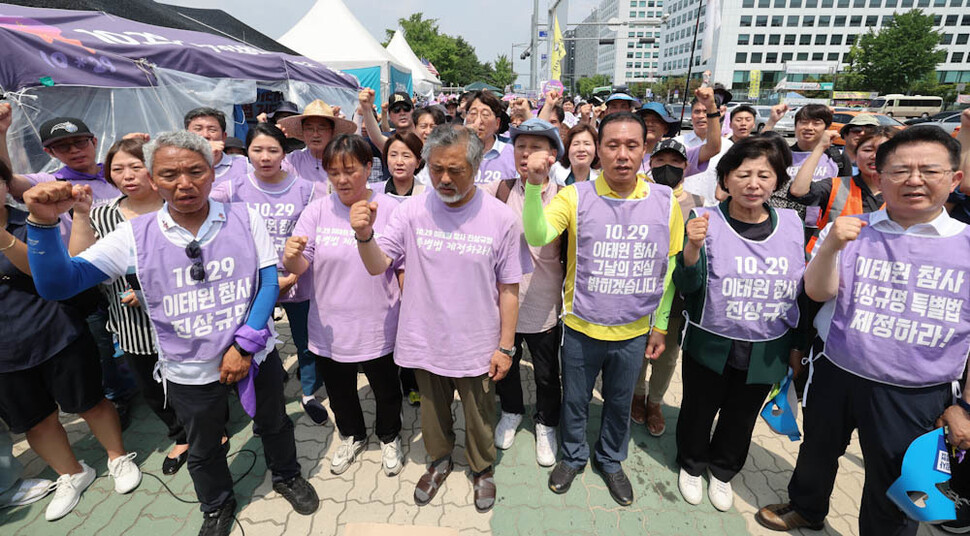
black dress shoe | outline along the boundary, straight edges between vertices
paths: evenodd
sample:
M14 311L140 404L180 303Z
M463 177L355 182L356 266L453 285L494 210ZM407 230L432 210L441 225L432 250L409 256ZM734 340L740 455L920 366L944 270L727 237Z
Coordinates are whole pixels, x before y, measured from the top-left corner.
M230 498L227 502L222 505L219 509L211 512L204 513L203 523L198 536L229 536L234 519L234 514L237 504L234 498Z
M612 473L604 471L600 465L594 461L594 465L601 474L613 499L622 506L630 506L633 502L633 495L632 484L627 477L622 469Z
M273 483L273 489L288 501L296 512L302 515L309 515L313 513L318 509L319 503L318 495L314 489L302 476L299 475L287 481Z
M566 493L569 489L573 480L581 470L574 469L562 461L559 461L550 474L548 484L551 491L558 494Z
M166 457L163 462L162 467L163 474L168 475L175 475L179 470L187 461L188 451L186 451L175 458Z

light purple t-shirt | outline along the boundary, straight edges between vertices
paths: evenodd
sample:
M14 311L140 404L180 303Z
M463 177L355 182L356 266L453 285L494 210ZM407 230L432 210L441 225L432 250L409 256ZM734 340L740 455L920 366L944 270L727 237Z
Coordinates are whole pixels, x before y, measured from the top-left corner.
M349 217L350 210L334 193L310 203L298 219L293 235L309 237L303 256L309 261L313 284L308 320L309 348L316 355L328 357L340 362L352 363L367 361L393 352L398 323L400 303L400 288L393 266L380 276L371 276L360 259ZM379 208L374 226L376 236L380 237L399 202L382 194L374 193L370 200L378 203Z
M320 182L329 185L329 177L320 160L313 157L308 148L288 153L283 162L282 167L285 171L296 174L303 178L312 182Z
M220 161L213 166L214 172L214 184L218 184L222 182L244 177L249 173L250 167L248 158L240 155L231 155L223 153Z
M406 263L400 322L395 347L395 362L404 367L421 369L446 377L475 377L487 373L492 355L498 347L500 336L500 321L498 284L519 284L523 274L532 272L530 254L523 236L520 216L496 198L476 188L473 198L460 208L447 207L435 192L426 192L403 202L394 212L378 243L388 257Z

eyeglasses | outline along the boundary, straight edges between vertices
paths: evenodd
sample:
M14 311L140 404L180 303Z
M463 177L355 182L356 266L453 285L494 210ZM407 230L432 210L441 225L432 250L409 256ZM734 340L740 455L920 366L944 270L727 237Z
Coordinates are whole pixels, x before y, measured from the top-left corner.
M875 127L869 126L856 126L854 127L850 127L847 132L854 135L856 134L869 133L875 132Z
M948 175L955 171L938 168L897 168L888 171L882 174L891 181L898 183L906 181L915 174L919 175L925 182L932 182L941 180Z
M487 121L496 117L491 111L487 110L480 111L471 111L466 114L466 123L474 122L476 120L480 118Z
M198 282L203 282L206 278L206 274L204 265L202 259L202 251L201 246L197 240L192 240L185 248L185 252L188 258L194 261L190 270L190 275L192 279Z
M50 149L57 152L67 152L72 149L76 149L80 150L86 148L87 145L92 142L92 138L83 138L73 141L69 141L57 143L50 146Z

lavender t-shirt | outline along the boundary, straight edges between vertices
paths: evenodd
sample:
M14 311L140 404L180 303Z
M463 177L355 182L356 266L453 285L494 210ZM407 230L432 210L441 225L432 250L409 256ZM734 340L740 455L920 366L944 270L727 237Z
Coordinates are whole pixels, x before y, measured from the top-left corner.
M288 153L283 162L282 167L285 171L295 174L307 180L314 182L320 182L329 185L329 177L320 160L312 156L308 148Z
M404 367L422 369L445 377L475 377L487 373L492 355L498 347L500 336L499 294L497 285L520 283L523 273L532 272L530 254L522 233L520 217L502 202L482 191L475 189L474 197L461 207L453 208L444 204L435 192L427 192L403 202L394 212L378 243L387 256L407 264L402 297L401 315L395 346L395 362Z
M393 352L398 323L400 300L400 287L393 267L379 276L371 276L361 262L349 217L350 210L335 193L310 203L298 219L292 235L310 237L303 254L310 263L313 284L308 320L309 348L313 353L347 363L362 362L380 357ZM378 203L378 211L374 227L376 236L380 237L398 202L384 194L374 193L370 200Z

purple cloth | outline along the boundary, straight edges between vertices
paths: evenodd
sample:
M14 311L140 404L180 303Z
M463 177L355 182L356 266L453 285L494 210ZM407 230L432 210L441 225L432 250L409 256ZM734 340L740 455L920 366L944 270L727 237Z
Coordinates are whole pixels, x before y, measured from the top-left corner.
M338 362L353 363L371 360L392 353L397 332L400 306L400 289L394 264L380 276L371 276L362 263L349 219L350 209L333 193L310 204L300 217L293 234L310 237L303 254L310 263L313 284L308 317L309 349L317 355L329 357ZM374 226L375 236L381 237L399 202L385 195L374 192L369 201L379 204Z
M98 164L99 173L95 175L84 173L65 166L52 173L35 173L22 175L34 186L40 183L61 180L69 182L73 185L86 185L91 187L93 199L92 208L104 205L119 197L121 193L114 184L104 178L103 164ZM69 244L73 220L72 213L61 214L60 223L60 230L64 244Z
M455 208L445 205L435 192L426 192L403 202L396 208L378 241L383 251L391 258L406 264L400 319L395 346L394 359L400 366L421 369L446 377L475 377L486 373L500 339L500 320L498 284L520 283L523 273L532 272L531 257L522 234L521 217L496 198L477 188L474 197L462 206Z
M886 233L865 226L856 240L849 242L840 254L838 294L835 299L835 308L823 353L836 365L858 376L883 383L907 387L921 387L951 382L962 375L970 348L970 282L966 254L970 249L970 226L953 237L933 237ZM869 215L853 216L869 222Z
M282 166L284 170L290 173L294 173L302 178L312 182L316 182L323 183L324 193L329 183L329 177L320 160L313 157L309 149L304 149L292 152L287 155Z
M131 220L136 252L136 271L144 297L143 305L152 321L157 337L160 359L177 362L202 363L219 360L236 339L236 333L244 324L258 285L258 256L251 235L249 215L244 204L225 204L224 209L226 220L219 232L209 241L201 245L201 257L206 273L205 281L197 282L190 276L194 260L189 258L184 247L173 244L164 234L156 213L147 214Z
M314 184L296 175L288 176L281 184L271 185L258 181L253 174L249 173L240 177L234 177L215 186L210 194L211 198L221 202L236 203L244 203L257 212L263 218L280 260L277 265L281 276L289 275L282 263L286 240L293 234L293 230L301 214L313 198L314 192ZM311 276L308 272L300 277L298 281L285 295L281 294L278 301L286 303L307 301L310 297L312 287Z
M827 154L823 154L813 174L813 181L817 181L826 178L830 178L839 176L839 171L838 164L831 159ZM811 152L792 152L792 166L788 168L789 177L793 180L806 159L810 156Z
M648 195L640 199L618 199L597 195L594 180L574 184L578 194L576 261L574 291L572 310L567 312L585 321L604 326L617 326L630 323L650 314L658 307L663 293L663 285L668 263L670 232L669 227L672 191L667 187L651 183Z
M514 158L514 151L511 144L506 144L498 156L489 160L483 159L480 165L479 172L475 179L476 184L483 184L499 180L515 179L518 175Z
M271 331L267 328L257 330L244 323L242 326L237 329L234 335L234 341L240 345L245 351L254 354L258 353L266 348L266 343L272 335Z
M776 339L798 325L799 313L797 298L804 269L804 230L797 212L787 209L776 209L778 223L772 234L762 241L749 240L737 234L718 207L693 209L697 215L710 214L708 233L705 239L708 278L705 305L698 322L691 322L705 330L729 339L756 342Z
M256 407L256 399L254 381L259 372L259 366L254 359L252 359L249 371L245 378L244 378L237 383L237 390L241 405L246 413L251 417L255 417Z
M269 81L293 80L356 90L357 85L353 78L305 57L264 51L225 37L198 32L148 25L99 12L46 9L0 4L0 44L7 57L17 58L16 67L0 70L0 85L9 91L41 85L41 78L50 77L55 84L103 87L143 87L154 85L154 77L137 66L135 61L143 59L162 68L193 73L203 77Z

